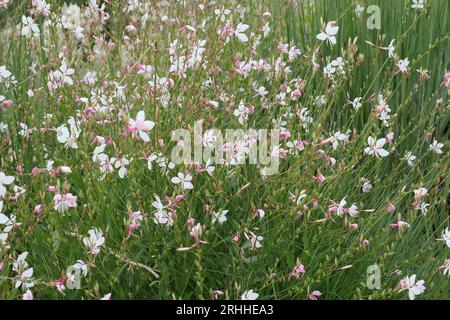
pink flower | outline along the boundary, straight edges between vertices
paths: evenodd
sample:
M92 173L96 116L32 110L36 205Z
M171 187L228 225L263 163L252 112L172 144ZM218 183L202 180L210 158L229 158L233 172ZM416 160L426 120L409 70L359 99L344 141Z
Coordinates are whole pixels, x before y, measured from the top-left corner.
M76 201L77 199L78 198L70 193L63 193L65 194L56 193L53 199L54 201L54 209L59 212L64 212L68 210L69 208L73 208L77 206Z
M369 241L367 239L363 239L365 240L361 241L361 247L363 248L367 246L368 244L369 246Z
M312 291L308 296L309 299L312 300L318 300L318 298L323 294L320 291L316 290L314 291Z
M143 219L143 217L140 211L136 211L129 214L129 221L127 237L128 238L132 235L133 231L137 229Z
M319 183L323 183L325 180L326 179L324 175L319 172L316 176L314 176L315 181L317 181Z
M444 75L444 78L443 83L445 87L446 85L447 89L450 85L450 72L446 71Z
M195 239L196 244L202 243L203 244L207 244L209 243L200 239L202 238L200 238L203 233L204 229L205 229L204 226L199 223L196 224L196 225L192 227L190 231L190 235Z
M0 110L4 107L10 106L13 102L13 101L9 99L4 99L6 100L0 101Z
M408 223L400 220L397 223L391 224L390 225L391 228L396 228L401 229L408 228L411 226Z
M444 264L439 268L442 269L443 269L443 274L445 275L447 274L450 278L450 259L446 259L444 262Z
M219 290L214 290L211 295L213 300L217 300L219 297L219 296L223 295L223 292Z
M280 132L280 137L281 139L285 139L286 140L290 138L291 134L289 130L283 130L281 131Z
M290 277L294 277L298 279L300 278L301 274L304 274L306 272L303 264L299 263L294 267L289 276L288 279L289 280L292 278Z
M424 287L425 282L424 280L420 280L416 282L416 276L415 274L411 276L411 277L407 276L401 280L400 281L398 285L400 289L400 291L408 290L408 295L410 300L414 300L416 295L422 295L426 288Z
M137 133L142 140L146 142L150 141L150 138L147 132L151 130L152 130L155 125L155 123L154 122L149 120L145 120L145 112L141 110L142 111L139 111L137 115L136 120L132 119L131 118L128 122L128 128L129 132L131 132L133 137L135 137L136 133Z

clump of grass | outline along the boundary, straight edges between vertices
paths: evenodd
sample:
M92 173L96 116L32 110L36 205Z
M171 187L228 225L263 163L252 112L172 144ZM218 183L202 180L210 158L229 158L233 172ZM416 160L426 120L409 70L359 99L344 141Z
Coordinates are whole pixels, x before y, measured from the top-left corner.
M37 5L15 1L0 10L0 196L0 298L91 299L236 299L243 298L284 299L408 299L449 299L450 245L448 206L448 170L449 2L427 0L423 7L412 8L413 1L216 1L212 3L170 1L166 2L143 1L83 2L70 5L51 0ZM280 129L280 145L269 151L272 158L281 158L278 173L265 176L264 165L205 163L172 164L171 153L177 143L170 138L175 129L186 129L193 134L195 121L202 120L206 129ZM380 8L380 29L367 29L370 4ZM380 286L374 289L367 285L369 267L375 265L379 271ZM233 147L248 146L243 138ZM327 39L322 41L316 36L326 32Z

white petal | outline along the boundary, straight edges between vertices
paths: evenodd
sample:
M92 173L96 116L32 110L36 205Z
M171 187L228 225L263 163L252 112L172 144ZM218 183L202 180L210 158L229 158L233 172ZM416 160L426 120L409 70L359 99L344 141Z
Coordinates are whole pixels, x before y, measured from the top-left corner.
M156 123L150 120L145 121L144 123L146 130L152 130L154 128L155 124Z
M178 184L182 181L177 177L173 177L171 180L171 182L175 184Z
M237 26L236 30L241 33L242 32L246 31L249 27L249 25L245 24L239 23Z
M7 190L6 189L1 183L0 186L0 197L3 197L6 193Z
M380 148L382 149L377 149L378 156L379 154L381 157L385 157L389 155L389 152L384 149Z
M383 147L386 142L386 139L384 138L380 138L382 139L378 139L376 143L376 147L379 148Z
M332 36L336 35L338 33L339 27L337 26L333 26L329 23L330 24L327 24L325 32L329 35Z
M5 176L4 181L3 179L3 184L8 185L12 183L13 182L15 178L12 176Z
M141 121L145 121L145 112L141 110L141 111L138 112L136 119Z
M248 37L243 33L236 34L237 38L238 36L239 41L243 42L247 42L248 41Z
M150 141L149 135L144 131L140 130L139 131L139 135L143 141L148 142Z
M326 35L328 34L326 34L322 32L323 33L318 34L316 37L317 39L322 41L326 40L328 36Z
M184 182L183 185L184 189L193 189L193 184L190 182Z
M0 213L0 224L6 224L9 220L9 218L5 215Z

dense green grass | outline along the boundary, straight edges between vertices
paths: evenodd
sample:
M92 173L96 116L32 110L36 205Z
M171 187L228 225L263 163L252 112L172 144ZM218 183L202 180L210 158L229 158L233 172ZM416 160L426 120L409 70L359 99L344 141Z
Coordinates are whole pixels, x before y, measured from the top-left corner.
M139 9L124 14L125 1L113 1L105 7L111 19L89 32L80 42L69 29L61 31L55 23L43 32L45 17L35 16L42 33L32 40L13 31L31 6L22 3L0 10L0 66L6 66L18 82L9 86L0 81L0 94L13 102L0 111L0 122L8 124L9 132L0 133L0 171L15 177L14 183L27 189L15 202L12 184L3 200L3 214L14 214L21 225L10 232L0 254L0 299L21 299L23 290L13 288L17 278L12 266L15 258L24 251L29 252L27 261L34 270L34 298L91 299L110 293L113 299L210 299L214 289L223 291L222 299L239 299L246 290L254 289L261 299L307 299L310 292L320 290L322 299L408 299L408 294L397 289L401 277L414 275L424 280L426 289L420 299L450 299L450 280L440 267L450 256L450 248L438 239L450 224L448 210L448 151L449 91L442 83L449 66L450 1L443 0L426 1L424 10L412 10L411 1L393 0L349 1L249 1L204 2L204 11L199 8L200 1L168 1L168 7L157 1L149 1ZM194 167L180 165L164 174L157 166L149 171L146 158L155 151L169 158L174 142L169 141L172 129L193 128L195 120L204 119L204 128L274 128L274 120L284 119L292 138L307 141L304 150L281 160L279 173L263 179L257 165L216 166L212 176L195 172ZM246 79L234 72L235 60L264 59L272 66L280 56L287 61L277 48L280 42L298 46L302 54L289 63L291 74L251 71ZM185 55L201 39L207 40L203 59L207 68L188 69L184 78L168 71L171 65L167 48L177 38ZM96 135L113 138L104 151L111 157L133 158L123 179L115 171L101 180L98 165L92 161ZM180 202L172 227L153 223L153 195L173 197L183 192L185 199ZM232 11L227 16L234 28L239 22L249 24L247 44L232 37L226 45L217 34L217 28L226 24L215 17L214 9L224 6ZM52 282L79 259L89 265L88 275L81 280L81 289L58 291ZM141 110L156 124L147 143L122 134L127 122ZM77 149L66 148L57 141L55 129L79 112L81 132ZM167 107L162 106L161 91L136 71L138 64L151 65L156 76L173 78ZM50 91L47 85L49 74L61 66L61 51L69 66L75 69L74 84ZM383 138L392 131L395 135L387 157L375 158L364 153L368 136ZM283 106L275 101L281 87L293 79L304 79L302 97ZM54 210L53 194L46 189L51 185L77 196L77 207L62 213ZM82 240L92 226L102 230L106 241L98 255L88 254ZM380 6L382 28L370 31L366 26L367 14L355 15L356 4ZM333 215L332 219L324 220L330 205L343 199L361 209L357 217ZM187 225L189 217L206 227L201 239L209 242L186 251L176 250L194 244ZM388 128L373 114L378 93L382 93L392 110ZM339 26L334 47L315 39L327 22L335 20ZM332 80L323 78L322 69L339 56L345 60L345 73ZM381 269L381 290L371 290L366 287L367 267L376 263ZM183 191L170 181L175 174L188 171L193 175L194 190ZM103 95L112 111L93 115L86 112L96 94ZM243 126L232 113L241 100L256 107ZM35 176L32 168L45 168L49 159L55 160L54 167L69 166L73 173L52 176L44 170ZM426 215L412 207L414 191L424 186L429 192L422 200L429 204ZM127 238L128 213L140 210L145 217L140 226ZM244 235L247 230L264 237L261 249L251 251ZM335 132L349 132L349 141L334 150L328 140ZM252 43L267 21L271 30L252 54ZM229 209L225 224L211 223L211 213ZM89 70L98 72L98 81L91 85L79 82ZM409 74L399 74L395 60L409 58ZM295 114L306 107L313 121L303 126ZM218 101L223 92L235 106L222 102L217 109L205 103L205 99ZM254 94L253 82L269 90L264 102ZM299 279L288 277L298 262L307 270ZM50 1L53 22L60 18L60 1ZM398 58L390 59L385 49L394 38ZM428 147L435 140L444 144L442 155L431 152ZM290 193L298 194L305 189L307 196L298 206L290 198ZM361 178L369 179L374 187L368 193L361 192ZM20 122L35 129L28 138L20 135ZM362 96L362 107L356 112L347 101ZM333 167L318 155L319 149L337 161ZM417 157L412 167L402 158L409 151ZM411 226L401 230L389 227L400 219ZM429 79L421 80L416 69L428 69ZM321 107L315 103L316 97L324 94L328 101ZM312 177L321 173L327 178L321 185ZM314 50L319 68L315 73L311 62ZM255 209L263 209L266 215L261 219L253 215ZM146 11L150 17L145 27L139 22ZM395 213L388 213L385 206L390 202L396 206ZM38 216L32 212L38 203L45 206ZM116 86L125 86L122 99L117 93ZM125 29L132 22L136 27L135 33ZM88 104L76 102L82 97L91 99ZM101 47L95 39L101 37L106 41ZM186 29L186 24L196 28L195 33ZM356 222L358 230L348 230ZM103 79L111 84L102 88ZM319 200L315 209L310 202ZM240 8L247 9L241 18ZM163 14L170 20L161 22ZM111 124L100 124L106 118ZM31 88L35 96L26 94Z

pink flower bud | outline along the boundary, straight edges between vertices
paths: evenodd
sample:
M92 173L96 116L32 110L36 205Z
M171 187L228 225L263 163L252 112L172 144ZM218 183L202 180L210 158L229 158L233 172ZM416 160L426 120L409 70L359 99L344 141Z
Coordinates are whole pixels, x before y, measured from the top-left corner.
M190 227L193 227L195 224L195 220L194 218L190 218L188 219L186 224Z
M255 216L260 216L258 217L262 218L266 215L265 214L264 210L260 209L257 209L255 212Z
M319 298L322 294L321 292L316 290L317 291L312 291L308 296L309 299L312 300L318 300L318 296Z
M349 227L350 230L357 230L359 226L357 225L359 224L353 223L355 224L350 224Z
M175 197L174 199L176 203L180 202L184 200L185 196L180 194L180 195L175 196Z
M43 204L39 204L35 206L33 211L35 215L40 215L41 211L43 210L44 206Z
M386 210L390 213L393 213L394 212L396 208L395 209L394 203L393 205L390 201L386 206Z

